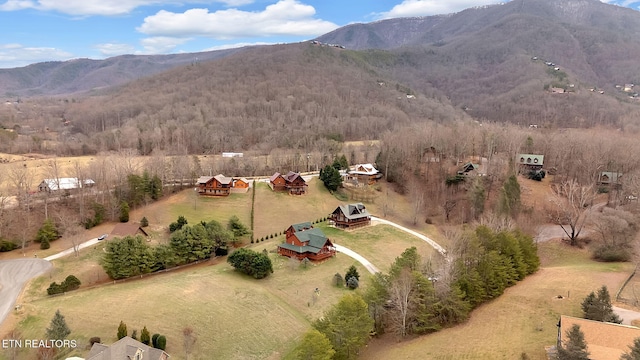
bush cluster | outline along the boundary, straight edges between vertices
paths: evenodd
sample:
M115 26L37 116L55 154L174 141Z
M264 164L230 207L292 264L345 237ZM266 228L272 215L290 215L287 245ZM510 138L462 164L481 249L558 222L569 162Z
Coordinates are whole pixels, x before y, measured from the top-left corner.
M267 255L243 248L240 248L232 253L227 260L234 268L257 279L263 278L267 276L271 273L273 273L273 267L270 259Z
M55 282L51 283L47 291L47 295L53 295L63 293L69 291L78 289L81 284L79 279L73 275L69 275L60 285Z

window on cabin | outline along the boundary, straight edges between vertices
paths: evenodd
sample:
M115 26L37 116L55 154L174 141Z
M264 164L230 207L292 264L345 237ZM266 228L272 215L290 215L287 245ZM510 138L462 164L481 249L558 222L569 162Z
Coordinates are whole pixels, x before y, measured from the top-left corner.
M527 163L531 163L531 158L527 158Z
M522 156L520 159L521 164L522 162L523 164L525 160Z
M538 163L538 159L536 157L534 160L534 163Z

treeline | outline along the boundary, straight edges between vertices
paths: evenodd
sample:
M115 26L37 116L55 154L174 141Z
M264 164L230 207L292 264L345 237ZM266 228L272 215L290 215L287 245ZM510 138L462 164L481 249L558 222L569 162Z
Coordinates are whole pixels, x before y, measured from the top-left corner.
M169 244L162 244L153 247L147 244L141 236L127 236L123 238L109 241L106 246L106 253L102 260L102 266L109 277L115 280L149 273L210 258L211 256L227 254L227 245L233 241L233 233L225 228L217 221L213 220L207 222L202 222L192 226L186 225L172 233Z
M538 270L539 262L535 245L530 237L516 231L505 231L495 232L484 226L478 226L474 232L467 233L457 244L455 251L448 255L447 264L442 271L434 269L433 264L425 263L418 254L415 247L408 249L395 260L388 274L377 274L371 287L367 290L365 298L369 305L370 314L375 321L376 332L393 332L402 337L411 334L424 334L457 324L467 319L470 311L479 305L501 295L506 288L513 285Z

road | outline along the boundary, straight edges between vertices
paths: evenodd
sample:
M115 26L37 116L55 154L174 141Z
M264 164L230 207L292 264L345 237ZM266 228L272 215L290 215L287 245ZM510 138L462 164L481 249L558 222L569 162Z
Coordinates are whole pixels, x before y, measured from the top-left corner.
M362 256L355 252L343 246L334 243L333 244L337 251L346 255L356 260L362 264L371 274L375 274L381 271L366 259Z
M57 259L74 253L74 249L70 247L70 249L65 250L56 254L44 258L44 260L49 261ZM83 249L90 246L97 244L99 241L96 237L85 242L79 244L79 249Z
M42 259L16 259L12 260L4 260L0 261L0 324L3 322L12 309L25 284L31 279L43 273L52 267L51 263Z
M623 320L622 324L627 325L632 325L631 323L633 320L640 319L640 312L638 312L631 310L626 309L613 306L613 311Z
M400 225L384 219L372 216L370 220L383 224L390 225L419 238L420 239L426 242L447 259L447 253L445 249L440 245L433 240L424 235L419 233L415 231Z

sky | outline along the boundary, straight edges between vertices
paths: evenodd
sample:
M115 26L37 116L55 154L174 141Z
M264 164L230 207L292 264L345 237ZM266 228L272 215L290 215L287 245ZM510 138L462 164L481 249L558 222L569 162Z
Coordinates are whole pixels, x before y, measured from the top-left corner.
M101 59L124 54L153 54L186 53L224 49L249 45L299 42L314 38L348 24L370 22L390 18L424 16L453 13L472 7L501 3L509 0L0 0L0 28L3 36L0 40L0 68L12 68L45 61L61 61L79 58ZM622 0L600 0L608 3L640 9L640 1Z

